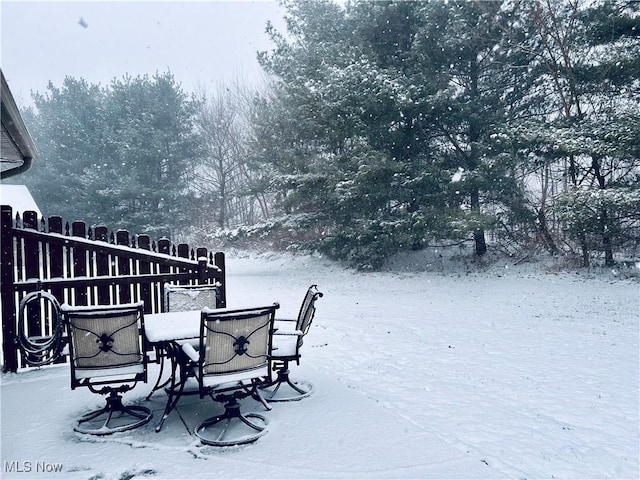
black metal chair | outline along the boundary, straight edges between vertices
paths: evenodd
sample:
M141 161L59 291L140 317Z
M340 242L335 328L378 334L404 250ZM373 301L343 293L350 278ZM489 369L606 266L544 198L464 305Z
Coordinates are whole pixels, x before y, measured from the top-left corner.
M216 284L200 285L181 285L165 284L163 302L165 312L200 310L204 308L216 308L220 306L219 301L219 290L220 286L217 282ZM172 360L172 372L168 380L162 381L165 363L167 345L156 346L155 351L156 362L160 364L160 367L157 379L153 387L147 397L148 401L157 390L167 386L172 378L175 378L175 370L178 366L175 362L175 356L169 356Z
M146 424L152 417L150 409L140 406L123 404L122 395L135 387L136 382L147 382L147 360L143 347L144 329L143 302L113 306L82 306L74 307L64 304L61 308L64 323L68 333L71 376L71 388L86 387L95 394L108 395L104 408L88 413L79 419L74 430L83 433L98 435L105 435L132 429Z
M156 391L164 388L168 396L167 405L160 421L156 427L156 431L160 431L168 415L176 406L181 396L199 393L197 391L185 390L186 379L192 374L189 370L185 371L185 365L179 367L179 351L182 343L188 342L197 347L198 339L167 343L163 345L156 345L155 351L157 363L161 363L157 379L153 387L147 396L148 401ZM190 285L175 285L166 283L164 287L164 311L169 312L197 310L220 307L220 284ZM167 380L162 381L166 357L170 359L171 371ZM180 374L176 373L178 368L182 369ZM175 383L178 378L179 382Z
M267 419L263 415L255 413L242 413L240 400L252 396L267 406L257 387L270 380L269 358L275 311L279 306L275 304L271 306L243 309L218 311L206 309L201 313L200 339L198 351L189 343L183 344L182 350L192 363L201 398L208 395L215 401L224 403L225 409L224 413L204 420L195 427L194 432L203 444L217 446L230 446L253 442L266 433Z
M175 311L200 310L204 308L217 308L221 306L219 303L219 296L220 284L216 284L198 285L181 285L165 284L164 291L164 312Z
M266 386L261 388L265 399L269 402L279 402L300 400L310 395L313 389L313 385L305 381L292 381L290 377L289 362L294 361L299 365L301 354L300 350L311 325L316 311L315 304L316 300L324 295L317 289L317 285L311 285L308 289L303 300L297 319L276 319L274 326L274 332L271 357L272 367L276 373L276 378Z

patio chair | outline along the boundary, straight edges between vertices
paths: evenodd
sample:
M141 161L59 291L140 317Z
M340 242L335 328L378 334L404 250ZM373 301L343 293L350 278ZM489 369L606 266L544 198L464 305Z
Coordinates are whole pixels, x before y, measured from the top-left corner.
M166 283L164 287L164 294L163 303L165 312L200 310L204 308L217 308L221 306L219 302L219 294L220 284L192 285L175 285ZM155 346L156 362L161 364L157 380L147 397L148 401L154 392L168 385L168 381L162 383L162 378L164 367L164 359L167 355L166 349L167 345L163 346ZM197 347L197 340L184 340L190 342ZM175 362L172 367L176 367Z
M192 363L197 381L200 397L210 396L216 402L224 403L225 411L221 414L204 420L195 427L194 432L203 444L217 446L230 446L253 442L266 433L267 418L257 413L242 413L240 400L250 396L262 401L257 387L270 380L269 358L275 311L279 306L275 304L265 307L220 311L204 309L201 316L199 347L197 351L189 342L182 345L183 351Z
M277 374L275 379L268 385L261 388L264 398L269 402L276 402L295 401L309 396L313 389L313 385L305 381L295 381L290 380L289 362L294 361L299 365L301 354L300 350L303 344L304 338L308 332L315 314L315 301L324 295L317 289L317 285L311 285L308 289L303 300L297 319L276 319L274 326L274 332L271 357L272 367Z
M200 310L204 308L217 308L221 306L219 303L219 294L220 284L216 284L198 285L181 285L165 284L164 291L164 312L175 311Z
M167 408L155 430L159 432L162 428L163 424L170 412L174 409L182 395L189 395L198 393L197 391L185 390L185 384L188 377L193 374L188 370L176 373L178 368L185 370L185 366L179 367L178 353L172 350L180 347L182 343L189 342L196 348L198 344L197 338L175 342L171 342L155 346L156 362L160 363L160 367L156 381L146 398L148 401L157 390L164 389L168 395ZM190 285L175 285L166 283L164 287L164 311L169 312L197 310L220 307L219 298L220 284ZM164 382L162 381L166 357L171 359L171 372L169 376ZM179 377L179 382L175 382Z
M71 388L86 387L93 393L107 395L106 404L103 408L89 413L79 419L74 430L83 433L98 435L105 435L127 430L144 425L152 418L152 413L148 408L132 405L123 405L122 395L135 387L136 382L147 382L147 362L142 345L144 332L143 301L138 303L113 306L84 306L74 307L64 304L61 308L63 319L69 338L69 349L71 377Z
M175 285L166 283L164 287L164 294L163 303L165 312L200 310L204 308L216 308L219 306L218 301L220 284L194 285ZM148 401L156 391L168 385L169 380L162 382L162 378L164 370L164 359L167 355L166 349L169 345L161 345L155 347L156 363L160 363L160 368L156 382L147 397ZM175 370L175 362L171 367Z

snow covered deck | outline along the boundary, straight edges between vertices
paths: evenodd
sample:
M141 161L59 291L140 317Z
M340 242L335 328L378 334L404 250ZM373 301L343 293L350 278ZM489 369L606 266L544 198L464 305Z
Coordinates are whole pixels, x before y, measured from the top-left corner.
M144 398L152 385L139 385L124 398L153 408L154 417L150 423L138 429L105 437L91 437L73 432L73 420L91 408L100 406L102 399L84 389L70 390L68 366L61 365L2 376L2 451L3 479L20 478L52 478L47 469L60 468L59 478L68 480L94 478L114 479L138 477L158 479L236 478L438 478L494 479L505 476L491 468L480 458L447 444L427 430L385 408L351 388L306 365L297 366L294 374L314 383L315 393L302 401L274 404L272 411L266 412L252 398L245 401L251 409L265 414L269 420L269 433L251 445L226 449L200 446L191 430L203 417L220 408L208 398L183 397L176 410L167 419L161 432L155 433L154 428L162 413L166 397L159 391L147 402Z

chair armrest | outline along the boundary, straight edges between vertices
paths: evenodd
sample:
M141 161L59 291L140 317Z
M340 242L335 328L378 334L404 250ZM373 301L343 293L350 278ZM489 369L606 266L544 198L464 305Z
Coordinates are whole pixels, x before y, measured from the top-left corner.
M297 320L291 319L275 319L274 324L274 330L295 330L297 322Z
M274 335L278 335L285 336L283 335L294 336L302 336L303 332L299 330L292 330L288 331L284 330L278 330L274 332Z
M199 361L199 353L195 349L190 343L185 343L183 344L182 345L182 350L192 361L197 362Z

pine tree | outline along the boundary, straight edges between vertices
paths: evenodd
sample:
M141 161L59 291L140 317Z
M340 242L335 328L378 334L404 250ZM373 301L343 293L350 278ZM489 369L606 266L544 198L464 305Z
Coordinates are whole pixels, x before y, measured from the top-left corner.
M108 222L123 225L137 232L170 236L175 229L189 224L180 202L187 189L187 173L195 162L196 138L192 127L195 104L183 91L172 75L168 72L152 76L124 77L111 82L107 97L108 117L113 133L113 143L116 160L104 169L93 169L94 177L87 183L87 188L96 190L96 209L102 208L102 215Z
M277 79L273 96L265 100L259 124L265 126L260 140L266 162L275 168L274 173L287 181L279 188L285 213L291 214L303 204L323 218L331 234L322 242L334 255L372 257L378 262L400 248L418 247L429 238L473 236L478 256L486 251L484 229L495 224L495 211L520 208L521 201L513 173L513 159L496 139L514 113L521 94L514 74L523 58L507 55L505 26L511 19L499 3L452 2L446 3L412 2L356 2L343 10L328 2L289 2L289 37L273 33L275 48L262 62ZM450 182L462 171L460 182Z
M47 94L34 94L35 109L25 112L40 154L39 167L29 171L25 177L37 200L47 215L61 215L70 220L81 219L94 224L103 224L115 228L125 228L134 233L149 233L155 235L170 235L174 229L189 224L189 219L185 217L181 199L186 192L186 173L194 162L196 142L192 126L193 104L169 73L134 78L127 76L104 87L67 77L61 88L49 85Z
M82 184L85 169L94 163L99 165L110 164L113 160L113 151L110 147L110 132L104 114L105 91L98 85L89 84L85 80L66 77L59 88L50 83L45 93L33 93L34 107L24 112L25 119L28 123L39 152L37 168L30 169L24 176L25 181L42 210L44 215L60 215L69 220L85 219L90 211L84 207L89 202L92 192L81 190L78 186Z

